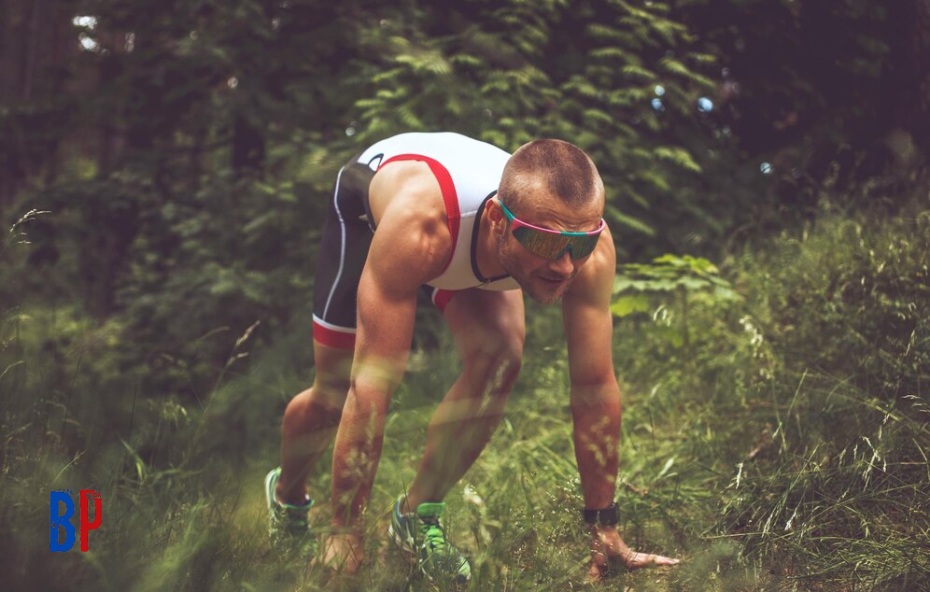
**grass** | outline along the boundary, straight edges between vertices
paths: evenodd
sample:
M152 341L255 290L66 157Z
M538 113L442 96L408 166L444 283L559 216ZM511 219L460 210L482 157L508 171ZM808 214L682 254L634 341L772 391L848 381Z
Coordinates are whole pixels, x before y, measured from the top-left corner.
M783 236L765 248L735 253L721 266L743 299L723 302L699 293L691 299L687 315L657 294L652 305L665 313L632 315L617 324L615 354L626 406L618 499L626 541L637 549L677 555L686 561L674 570L637 572L594 588L582 582L588 553L578 511L582 504L572 449L566 364L557 310L529 305L526 361L504 421L478 462L448 498L448 532L473 560L473 590L544 591L594 589L646 591L930 590L930 395L927 391L930 354L930 216L916 209L879 221L826 215L801 236ZM10 590L318 590L339 588L322 573L273 555L268 548L261 482L266 471L276 463L279 419L285 403L310 380L294 351L307 348L308 326L299 326L269 342L242 340L213 391L157 390L153 374L197 372L176 359L165 366L124 366L118 350L131 346L115 321L101 327L91 323L75 308L53 310L36 305L5 312L0 324L0 559ZM384 452L367 521L370 564L343 589L432 591L386 543L389 504L413 478L432 411L459 368L448 337L439 328L424 335L412 369L390 408ZM90 534L90 552L49 553L48 491L60 488L93 488L103 493L103 525ZM321 501L310 515L322 532L328 521L328 461L311 477L311 493ZM683 364L681 346L667 337L687 330L691 358ZM441 326L425 312L427 328ZM188 382L210 383L197 375Z

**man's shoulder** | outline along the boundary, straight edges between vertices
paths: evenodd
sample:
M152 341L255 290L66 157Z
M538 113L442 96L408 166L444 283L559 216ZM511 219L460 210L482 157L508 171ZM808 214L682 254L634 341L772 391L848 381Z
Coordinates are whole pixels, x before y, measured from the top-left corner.
M369 191L369 201L377 227L381 226L383 218L402 219L408 224L414 224L414 229L431 230L436 224L445 222L446 213L442 190L438 181L427 164L421 161L411 160L393 163L389 166L381 168L372 179Z
M612 294L614 278L616 273L616 250L608 227L601 236L597 247L576 277L564 300L568 304L572 303L609 306L609 301Z
M409 161L383 168L372 181L371 208L376 224L375 238L371 248L370 259L394 269L402 276L416 278L416 282L423 283L440 275L451 255L452 239L447 223L447 217L441 193L435 178L423 162Z

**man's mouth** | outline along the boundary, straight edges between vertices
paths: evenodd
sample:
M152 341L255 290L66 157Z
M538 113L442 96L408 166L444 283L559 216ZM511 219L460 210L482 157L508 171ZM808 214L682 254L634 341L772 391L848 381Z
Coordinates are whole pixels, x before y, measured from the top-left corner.
M552 277L540 276L540 280L541 279L546 283L552 285L558 285L563 283L568 279L565 277Z

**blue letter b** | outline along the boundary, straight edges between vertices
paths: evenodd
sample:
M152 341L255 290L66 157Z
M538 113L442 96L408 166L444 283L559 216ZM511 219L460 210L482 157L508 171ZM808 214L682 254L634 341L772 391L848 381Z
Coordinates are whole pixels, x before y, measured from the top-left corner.
M75 510L73 501L70 496L63 492L53 490L50 494L50 518L51 522L50 541L50 550L56 552L67 551L71 549L75 541L75 530L69 519L73 516ZM66 535L64 544L59 543L59 527L64 528ZM66 512L62 515L58 514L59 506L59 502L63 502L66 507Z

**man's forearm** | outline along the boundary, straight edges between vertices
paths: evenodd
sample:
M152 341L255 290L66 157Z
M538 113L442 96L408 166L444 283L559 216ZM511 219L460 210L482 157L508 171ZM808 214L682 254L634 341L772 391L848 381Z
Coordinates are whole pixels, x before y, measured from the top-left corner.
M332 501L333 505L333 525L340 528L355 528L359 517L368 504L382 449L385 418L390 394L370 389L360 389L353 384L346 401L335 443L333 457Z
M602 509L610 505L614 500L618 468L621 418L621 405L619 387L614 379L606 383L589 386L572 385L571 404L574 428L575 453L580 477L585 507L591 509Z

